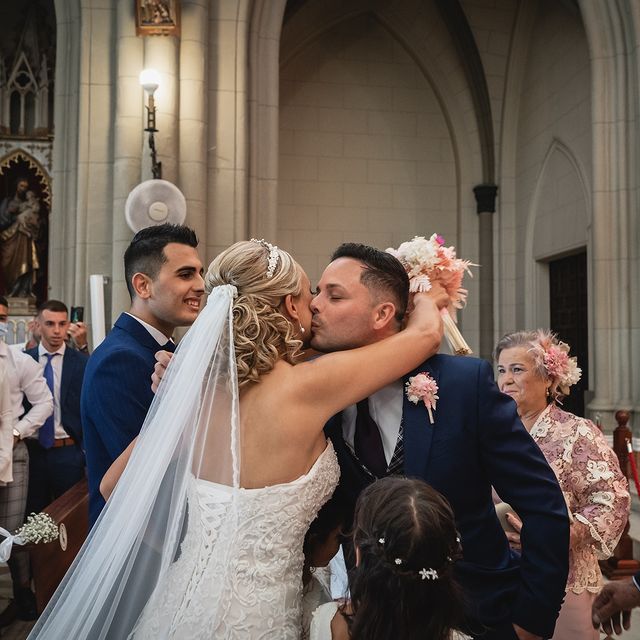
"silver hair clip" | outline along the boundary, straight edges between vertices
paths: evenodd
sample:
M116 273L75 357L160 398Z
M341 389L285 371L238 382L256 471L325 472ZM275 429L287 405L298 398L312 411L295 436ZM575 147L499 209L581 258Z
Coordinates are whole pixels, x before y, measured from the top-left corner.
M379 544L384 545L385 543L385 539L386 538L382 537L378 539Z
M277 264L279 257L278 247L268 242L263 239L257 239L253 238L249 241L260 244L264 247L269 250L268 265L266 272L266 276L269 280L272 276L273 277Z
M422 580L436 580L439 578L438 573L435 569L431 568L427 569L423 568L417 573L421 576Z
M400 558L395 558L395 564L397 565L401 565L402 563L402 559Z

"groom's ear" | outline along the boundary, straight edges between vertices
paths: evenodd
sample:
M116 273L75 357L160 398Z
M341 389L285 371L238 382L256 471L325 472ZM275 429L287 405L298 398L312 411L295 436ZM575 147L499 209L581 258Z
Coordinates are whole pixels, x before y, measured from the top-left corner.
M374 329L379 330L385 329L393 323L395 319L396 309L395 304L389 301L387 302L383 302L376 306L374 314Z
M283 299L283 303L282 304L284 308L283 310L290 319L295 321L299 320L299 316L296 305L291 294L287 294Z

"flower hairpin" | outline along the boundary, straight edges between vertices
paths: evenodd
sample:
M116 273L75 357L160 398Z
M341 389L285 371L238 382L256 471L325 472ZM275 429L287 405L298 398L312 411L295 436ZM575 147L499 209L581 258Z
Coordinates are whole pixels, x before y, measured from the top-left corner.
M439 577L437 570L432 568L426 569L428 568L422 568L418 573L423 580L437 580Z
M439 389L437 384L433 378L426 372L422 372L410 378L406 384L406 393L408 400L416 404L422 399L428 412L430 423L434 424L433 412L436 408L436 402L439 398L437 394Z
M266 248L269 252L268 261L268 266L266 272L266 276L269 280L273 276L279 259L279 254L278 247L268 242L263 239L258 239L252 238L250 241L261 245Z
M581 370L577 365L576 358L568 356L569 348L565 343L561 342L557 345L552 345L547 348L544 353L543 360L544 366L549 376L556 378L562 387L569 387L577 383L581 377Z

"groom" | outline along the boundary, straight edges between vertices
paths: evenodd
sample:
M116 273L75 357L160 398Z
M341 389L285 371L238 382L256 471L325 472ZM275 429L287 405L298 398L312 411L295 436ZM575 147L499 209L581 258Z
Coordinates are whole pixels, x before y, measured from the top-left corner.
M335 446L341 465L341 485L354 502L362 489L377 478L393 473L422 478L448 499L455 513L464 555L456 565L457 576L469 602L471 622L467 632L481 640L534 640L551 637L564 594L568 570L569 525L564 498L551 469L518 418L514 402L497 390L490 365L481 359L436 355L399 381L373 394L367 403L359 403L331 419L325 430ZM319 351L329 352L360 347L382 339L400 330L408 299L409 283L404 268L393 256L362 244L341 244L323 274L311 307L313 314L311 347ZM523 557L511 551L497 518L492 500L492 485L523 519ZM409 376L427 372L440 388L432 425L423 402L411 404L404 390ZM395 313L387 313L388 323L381 322L381 310L391 305Z

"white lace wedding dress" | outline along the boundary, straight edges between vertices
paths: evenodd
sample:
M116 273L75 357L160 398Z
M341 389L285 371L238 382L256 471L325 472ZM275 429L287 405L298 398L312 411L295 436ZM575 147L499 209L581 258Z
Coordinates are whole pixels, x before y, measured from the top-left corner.
M137 639L170 638L196 640L296 640L300 637L303 554L302 547L305 533L320 508L332 494L339 479L339 465L330 441L309 472L292 482L259 489L239 489L232 501L232 488L192 478L188 501L188 527L177 559L168 570L168 579L162 581L162 592L155 594L144 611L132 637ZM208 613L213 607L220 613L212 620ZM231 503L235 512L231 518L228 513Z

